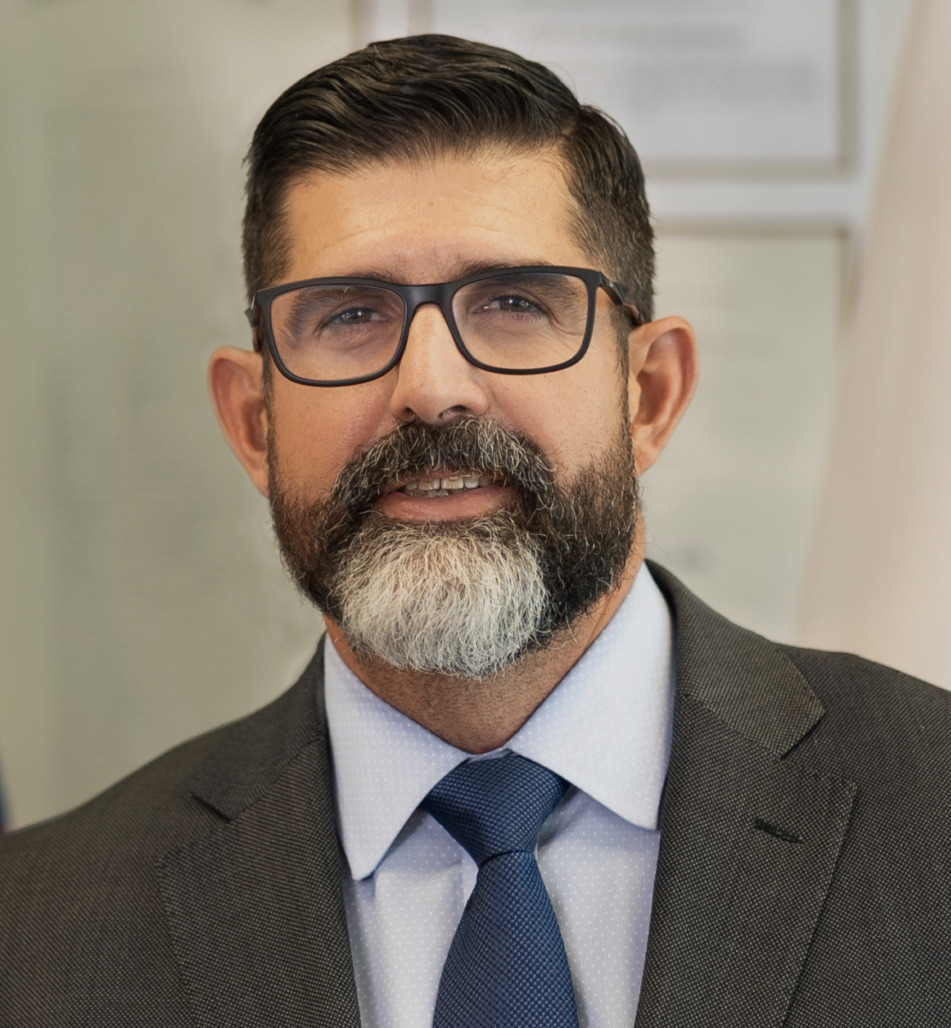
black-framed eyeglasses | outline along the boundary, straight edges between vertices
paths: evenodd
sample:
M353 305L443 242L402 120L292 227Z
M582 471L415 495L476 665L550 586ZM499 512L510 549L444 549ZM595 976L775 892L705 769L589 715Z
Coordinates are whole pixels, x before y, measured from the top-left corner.
M255 330L255 346L260 349L262 333L279 370L291 381L306 385L337 386L360 384L384 375L399 362L405 349L412 320L420 305L438 304L459 351L471 364L494 373L514 375L539 374L562 370L579 362L586 353L592 337L598 289L603 288L613 303L629 310L633 328L644 322L636 308L626 300L627 288L590 269L541 265L485 271L448 283L405 285L364 278L318 278L261 289L246 314Z

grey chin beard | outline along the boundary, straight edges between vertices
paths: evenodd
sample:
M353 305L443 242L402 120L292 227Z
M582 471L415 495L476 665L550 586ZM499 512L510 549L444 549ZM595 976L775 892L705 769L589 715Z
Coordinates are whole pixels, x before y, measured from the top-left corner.
M355 537L329 591L339 599L339 619L347 640L359 656L379 658L396 668L476 680L498 673L538 642L549 604L539 543L517 528L509 511L500 511L466 523L407 524L371 513Z

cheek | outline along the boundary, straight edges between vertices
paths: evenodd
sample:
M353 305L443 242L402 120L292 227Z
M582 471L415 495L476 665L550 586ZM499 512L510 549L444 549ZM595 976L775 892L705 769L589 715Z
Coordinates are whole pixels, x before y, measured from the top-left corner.
M386 398L374 384L333 389L312 388L288 383L290 390L275 390L271 416L279 467L284 486L312 499L328 494L342 468L388 429L383 423L387 412Z
M589 464L594 457L615 444L621 426L628 430L624 415L626 383L622 383L616 361L612 359L599 368L594 367L594 361L586 368L587 357L579 365L561 372L518 380L502 395L497 391L503 423L526 435L539 445L558 471L571 473L579 467Z

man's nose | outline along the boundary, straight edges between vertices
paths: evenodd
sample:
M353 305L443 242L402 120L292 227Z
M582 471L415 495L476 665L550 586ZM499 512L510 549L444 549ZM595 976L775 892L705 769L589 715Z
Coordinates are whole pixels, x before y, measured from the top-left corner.
M391 398L391 411L398 421L422 420L431 424L445 423L466 416L481 416L487 411L490 401L485 382L487 373L469 363L458 349L439 305L429 303L418 307L411 322L406 346L396 372L397 379Z

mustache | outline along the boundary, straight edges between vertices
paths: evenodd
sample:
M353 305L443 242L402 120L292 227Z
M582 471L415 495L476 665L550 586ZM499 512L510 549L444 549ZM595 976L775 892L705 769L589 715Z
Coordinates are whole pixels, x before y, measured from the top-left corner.
M436 426L421 422L409 422L398 427L347 464L339 474L331 493L331 506L357 520L370 511L377 500L397 483L447 469L490 475L515 490L518 501L530 507L547 504L555 488L555 473L550 461L536 444L525 435L504 428L495 422L476 418L465 418L446 426Z

